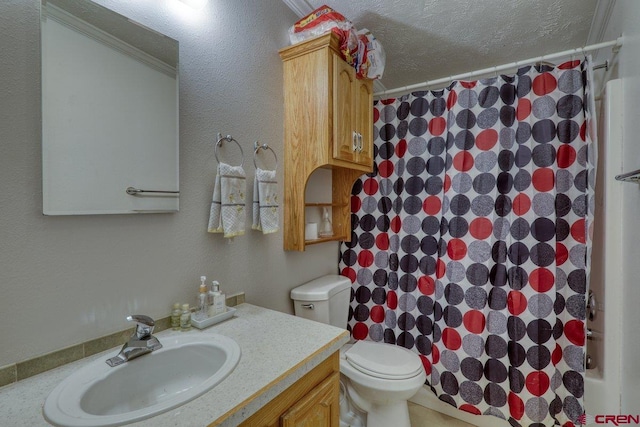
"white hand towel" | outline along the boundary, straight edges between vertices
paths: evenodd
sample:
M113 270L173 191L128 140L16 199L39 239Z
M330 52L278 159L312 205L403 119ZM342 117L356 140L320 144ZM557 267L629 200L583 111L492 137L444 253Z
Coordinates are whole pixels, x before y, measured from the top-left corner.
M246 183L245 173L242 166L233 166L223 163L219 163L215 183L208 227L208 232L215 233L224 233L224 238L229 238L243 235L245 231L245 205Z
M267 234L277 232L279 228L279 216L277 188L276 174L276 170L264 170L256 167L253 190L253 221L252 228Z

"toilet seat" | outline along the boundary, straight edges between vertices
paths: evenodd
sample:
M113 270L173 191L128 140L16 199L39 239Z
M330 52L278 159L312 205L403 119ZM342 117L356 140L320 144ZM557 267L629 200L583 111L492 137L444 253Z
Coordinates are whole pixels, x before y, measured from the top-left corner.
M399 380L412 378L421 374L424 370L421 360L416 354L405 348L389 344L369 341L356 341L353 345L344 352L345 359L349 364L357 370L365 374L375 378L394 380Z

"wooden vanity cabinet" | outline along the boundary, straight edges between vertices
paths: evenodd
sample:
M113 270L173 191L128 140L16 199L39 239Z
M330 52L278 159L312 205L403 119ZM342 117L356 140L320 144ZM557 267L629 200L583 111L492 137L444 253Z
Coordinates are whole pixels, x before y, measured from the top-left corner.
M337 352L331 356L292 385L239 426L243 427L339 427L339 353Z
M372 81L368 79L357 79L353 68L340 57L338 36L332 32L280 50L284 73L284 180L285 184L284 217L284 249L303 251L306 245L325 241L336 240L351 241L350 208L351 189L355 180L363 174L371 172L373 167L373 96ZM307 242L304 238L305 206L331 206L334 236ZM328 168L332 170L332 200L319 204L305 204L305 188L311 174L319 168Z
M334 373L320 384L313 390L297 402L285 413L280 418L280 427L299 427L306 426L310 427L323 426L338 426L339 422L334 420L339 417L339 373ZM338 398L336 401L336 394Z

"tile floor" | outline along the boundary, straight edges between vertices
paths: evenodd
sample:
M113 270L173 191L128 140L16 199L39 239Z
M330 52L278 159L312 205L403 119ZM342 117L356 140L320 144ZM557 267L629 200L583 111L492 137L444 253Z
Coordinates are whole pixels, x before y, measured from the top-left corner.
M448 416L416 404L409 402L409 410L412 427L476 427L463 421Z

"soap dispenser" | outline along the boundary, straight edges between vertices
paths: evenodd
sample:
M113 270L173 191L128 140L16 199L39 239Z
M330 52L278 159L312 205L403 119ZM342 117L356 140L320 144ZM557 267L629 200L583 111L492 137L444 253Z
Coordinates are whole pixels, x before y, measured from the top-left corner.
M206 319L209 315L208 310L209 306L208 301L208 294L206 285L203 281L207 279L203 275L200 279L204 279L200 285L199 289L198 302L198 308L195 317L196 320L202 320Z

